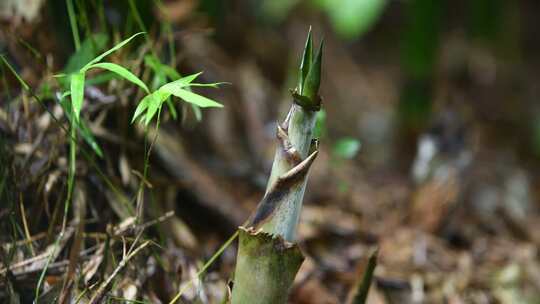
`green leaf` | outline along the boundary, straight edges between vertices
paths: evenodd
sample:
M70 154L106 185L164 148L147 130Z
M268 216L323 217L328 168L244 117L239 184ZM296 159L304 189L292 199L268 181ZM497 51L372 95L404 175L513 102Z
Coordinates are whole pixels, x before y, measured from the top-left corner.
M194 104L200 107L222 107L224 106L217 102L203 96L194 93L188 90L188 87L193 86L199 86L216 87L222 83L210 83L208 84L192 83L202 72L201 72L190 75L186 76L177 80L166 84L159 88L158 92L159 91L168 93L180 98L187 102Z
M165 85L158 90L164 92L165 92L173 95L182 99L187 102L191 103L203 108L208 107L223 107L223 105L215 101L205 97L175 86L169 86Z
M85 75L82 71L71 75L70 82L71 93L73 110L77 122L78 120L79 122L80 114L84 97L84 87Z
M88 69L95 68L100 68L108 70L117 74L129 81L137 85L147 92L147 93L151 93L150 92L148 88L144 82L132 73L127 69L117 64L106 62L102 62L104 63L97 63L92 65L88 67Z
M103 157L103 152L89 128L86 124L82 118L77 125L78 130L79 130L82 137L98 156L101 158ZM71 106L65 98L72 93L68 91L63 93L60 97L60 104L69 122L72 123Z
M361 146L360 142L357 139L353 138L346 137L339 140L338 140L334 147L333 151L335 155L342 158L351 159L355 157L359 151Z
M159 91L155 91L157 92L152 93L150 98L145 120L145 124L148 125L151 120L155 115L161 107L163 103L170 95L169 93Z
M150 99L153 98L151 93L150 95L145 96L142 100L138 105L132 118L131 123L132 123L148 108Z
M302 94L303 90L303 86L311 65L312 61L313 54L312 39L311 28L310 26L306 42L302 59L300 66L299 80L298 85L298 94Z
M90 129L84 121L85 120L81 120L78 126L80 131L83 138L96 154L97 155L101 158L103 158L103 151L102 151Z
M316 95L317 96L320 85L321 70L322 62L322 54L323 52L324 40L321 40L319 50L316 57L313 61L310 66L309 72L307 74L303 87L302 95L307 97L312 100L315 100Z
M146 66L152 69L155 73L153 82L152 83L152 87L154 88L164 83L167 77L173 81L172 84L165 84L169 86L174 86L176 85L181 88L185 87L188 91L190 86L205 86L217 88L222 83L202 84L196 84L190 83L202 73L198 73L181 78L181 75L174 69L166 65L161 63L159 59L153 54L145 55L144 61ZM194 104L190 104L195 115L196 120L201 122L202 116L200 108ZM174 119L178 118L173 104L167 98L167 105ZM173 90L173 88L165 89L166 90Z
M220 85L231 84L228 82L218 82L216 83L192 83L187 86L192 87L206 87L219 88Z
M103 53L92 60L84 66L81 70L82 71L86 71L92 65L100 61L105 57L121 48L131 41L133 39L138 36L142 34L144 34L144 32L140 32L135 34L121 42L117 44L112 48Z
M194 85L190 83L197 78L202 72L186 76L174 81L168 83L162 86L159 90L170 92L174 95L174 91L181 89L188 86L192 85Z
M144 97L137 107L132 119L132 123L135 121L146 111L146 115L144 117L144 121L147 125L155 115L164 102L171 94L164 92L156 91Z

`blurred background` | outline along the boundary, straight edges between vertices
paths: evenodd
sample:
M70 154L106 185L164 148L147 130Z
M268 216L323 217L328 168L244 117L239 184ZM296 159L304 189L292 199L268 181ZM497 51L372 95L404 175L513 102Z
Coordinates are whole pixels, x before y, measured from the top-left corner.
M368 303L540 303L540 203L540 67L539 2L534 0L511 1L495 0L281 0L73 1L83 47L76 53L65 1L1 0L0 52L34 91L41 103L24 90L5 64L1 66L0 143L0 215L3 266L20 263L46 251L59 227L66 189L68 140L59 125L68 125L58 100L63 86L56 74L71 72L116 43L141 30L149 34L111 56L110 61L122 63L155 87L165 76L152 72L152 66L166 65L185 75L201 71L203 82L230 82L218 89L196 90L226 105L223 109L198 110L179 103L173 109L164 107L159 130L153 125L146 131L129 120L143 95L128 83L102 71L86 82L86 102L82 112L91 141L100 146L101 156L81 138L80 148L89 156L78 158L72 219L85 218L81 245L68 238L45 276L43 297L58 294L71 252L80 250L79 266L83 277L74 288L80 291L107 276L114 262L101 260L90 275L83 271L102 254L94 250L111 228L130 219L121 208L121 200L134 201L141 183L146 184L144 219L150 223L144 235L159 245L139 257L117 279L109 298L138 299L154 303L167 302L241 225L263 196L274 154L276 121L283 121L291 103L289 89L295 87L300 57L310 25L316 44L325 39L321 92L324 104L316 125L322 149L310 175L297 239L307 257L291 293L291 303L346 303L371 251L379 247L379 261ZM182 298L187 303L216 303L223 297L234 265L236 247L232 244ZM0 282L5 288L0 300L16 296L24 303L32 300L43 264L0 272ZM146 181L141 182L146 149L156 134ZM33 238L20 248L12 245L29 235ZM119 241L109 255L122 254Z

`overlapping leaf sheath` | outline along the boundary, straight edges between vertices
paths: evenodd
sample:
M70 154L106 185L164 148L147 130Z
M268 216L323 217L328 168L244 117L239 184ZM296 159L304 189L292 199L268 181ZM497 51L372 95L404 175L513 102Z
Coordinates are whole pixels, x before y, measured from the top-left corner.
M298 87L292 92L294 102L283 124L277 127L277 138L279 142L266 192L254 213L249 219L245 227L240 227L239 249L232 298L232 304L248 303L261 304L286 303L288 293L297 272L303 260L303 256L297 245L293 243L298 222L309 169L317 155L317 142L312 137L317 112L320 108L321 100L317 93L319 88L322 51L322 45L316 57L313 56L311 33L309 33L300 68Z
M250 303L255 304L278 303L286 303L288 292L298 270L304 258L300 250L297 245L284 241L283 238L249 228L240 227L239 240L239 249L232 298L232 303Z

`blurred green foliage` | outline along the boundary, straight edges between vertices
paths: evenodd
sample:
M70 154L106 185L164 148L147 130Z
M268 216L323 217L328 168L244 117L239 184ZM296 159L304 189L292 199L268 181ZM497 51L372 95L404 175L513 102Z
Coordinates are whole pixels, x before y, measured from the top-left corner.
M399 105L399 114L401 123L404 127L403 132L415 132L423 128L429 119L432 108L432 79L438 55L439 42L440 22L443 10L443 2L439 1L425 0L414 0L407 3L406 18L406 24L403 31L401 45L401 65L406 78L405 85L401 93L401 99Z
M346 159L351 159L355 157L358 153L360 151L361 145L360 141L354 138L349 137L345 137L338 140L335 144L333 148L333 154L338 157Z
M387 2L386 0L314 0L314 3L327 14L336 33L345 39L353 39L357 38L369 30L375 23L381 15Z
M348 40L356 39L368 31L380 17L388 1L386 0L312 0L308 2L315 8L325 13L328 17L336 33L342 38ZM283 21L296 6L304 2L300 0L274 0L270 1L262 1L260 9L265 19L273 23L278 23Z

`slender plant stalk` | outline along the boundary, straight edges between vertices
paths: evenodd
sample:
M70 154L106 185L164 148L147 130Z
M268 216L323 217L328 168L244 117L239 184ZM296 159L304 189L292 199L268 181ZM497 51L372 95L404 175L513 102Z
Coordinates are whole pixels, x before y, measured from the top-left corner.
M295 90L291 92L294 102L283 124L277 127L278 144L271 173L265 195L245 227L239 227L239 247L232 298L232 304L263 304L286 303L290 287L304 258L299 248L294 241L309 170L317 154L317 146L312 137L316 118L316 112L320 109L321 100L318 94L320 80L322 57L322 43L316 56L314 56L310 29L300 67L298 84Z
M71 203L75 178L76 162L77 140L78 119L75 116L73 104L70 108L71 112L70 137L69 154L68 181L67 196L64 205L64 213L60 235L55 242L55 248L47 260L47 262L40 275L36 289L34 302L38 303L41 286L49 265L59 244L60 239L63 237L67 224L68 211ZM80 48L80 41L76 19L72 0L66 0L66 3L75 46L77 52Z
M359 282L357 292L352 301L352 304L365 304L367 300L369 290L373 280L374 271L377 264L377 260L378 250L375 250L370 256L365 270L363 274L362 278Z
M76 50L79 50L80 46L80 41L78 29L75 12L72 0L66 0L66 4L68 12L69 19L70 21L70 25L72 29L72 33L75 46Z

